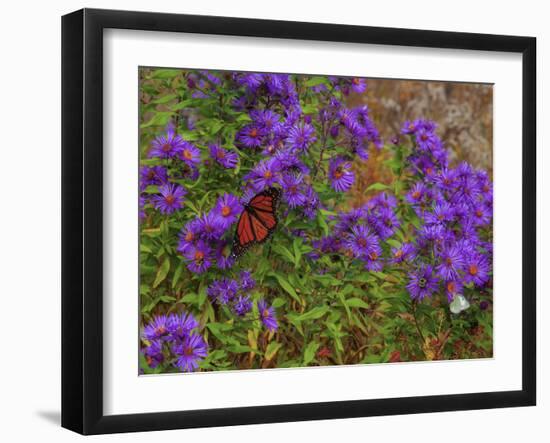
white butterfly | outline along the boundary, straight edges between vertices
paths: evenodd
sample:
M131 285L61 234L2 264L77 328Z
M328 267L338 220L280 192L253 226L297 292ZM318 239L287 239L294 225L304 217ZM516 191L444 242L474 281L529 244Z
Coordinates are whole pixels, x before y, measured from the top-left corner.
M458 314L463 311L469 308L470 307L470 303L468 301L464 296L459 294L455 296L451 304L450 305L450 311L454 314Z

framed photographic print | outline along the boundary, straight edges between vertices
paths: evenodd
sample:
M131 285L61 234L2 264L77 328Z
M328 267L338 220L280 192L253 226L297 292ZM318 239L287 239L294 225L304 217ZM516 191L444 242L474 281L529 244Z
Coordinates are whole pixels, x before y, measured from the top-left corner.
M84 9L63 17L62 42L63 68L63 199L62 426L84 434L92 434L534 405L536 400L535 285L535 130L535 38L199 16Z

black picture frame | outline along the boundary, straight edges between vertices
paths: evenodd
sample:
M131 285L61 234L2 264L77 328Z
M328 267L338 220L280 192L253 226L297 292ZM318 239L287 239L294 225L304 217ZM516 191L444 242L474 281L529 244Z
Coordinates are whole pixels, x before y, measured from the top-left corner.
M64 16L62 20L62 426L82 434L95 434L325 419L524 406L536 405L536 59L536 38L525 37L386 28L156 13L83 9ZM103 344L102 340L103 310L102 288L103 246L103 147L103 31L108 28L309 40L505 52L522 54L523 75L522 106L523 201L522 334L522 390L493 392L299 404L277 405L123 415L103 415Z

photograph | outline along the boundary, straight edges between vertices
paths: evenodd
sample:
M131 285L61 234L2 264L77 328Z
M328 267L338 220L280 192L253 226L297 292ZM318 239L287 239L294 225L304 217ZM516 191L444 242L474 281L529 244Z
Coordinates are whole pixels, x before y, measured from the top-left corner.
M352 77L294 73L270 73L139 66L139 146L135 146L139 161L139 191L139 282L139 343L136 368L140 375L238 370L298 368L343 365L388 364L442 360L488 359L493 357L493 84Z

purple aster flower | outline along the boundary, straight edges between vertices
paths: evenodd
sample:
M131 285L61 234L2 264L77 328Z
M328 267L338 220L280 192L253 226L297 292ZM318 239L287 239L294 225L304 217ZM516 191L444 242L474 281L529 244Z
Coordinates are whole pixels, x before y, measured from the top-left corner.
M142 351L146 361L149 367L154 369L164 362L165 359L163 351L163 343L159 340L152 340L149 345L145 347Z
M490 262L486 256L478 253L474 253L466 260L464 280L467 283L473 282L477 286L483 286L489 280L490 266Z
M358 93L362 93L366 91L367 87L365 80L363 78L355 77L351 79L351 88L354 92Z
M225 194L219 198L215 206L213 211L216 216L221 220L221 224L224 230L228 229L232 224L236 222L242 211L243 207L239 201L237 197L231 194Z
M313 189L311 185L306 185L304 191L306 202L303 208L304 215L308 218L311 219L315 218L319 207L320 201L317 193Z
M284 174L281 181L281 185L283 189L285 201L288 203L289 207L294 208L299 206L303 206L306 202L306 196L302 193L302 189L303 177L301 174L296 175L292 174Z
M168 332L168 326L167 319L166 315L159 315L154 317L144 328L143 333L144 338L150 341L159 339L163 339L167 336Z
M237 142L241 145L248 148L256 148L261 146L262 141L263 137L266 133L265 129L262 128L256 124L251 124L244 127L237 133L236 138Z
M280 116L276 113L270 110L264 109L262 110L254 110L250 113L250 117L251 117L253 121L261 127L269 131L279 124L280 120Z
M361 208L351 209L349 212L342 212L338 214L338 220L335 227L335 233L340 234L348 232L357 224L363 221L365 217L365 211Z
M257 305L261 320L264 325L271 332L278 330L278 323L276 318L275 311L273 307L268 307L267 303L263 299L259 300Z
M209 150L211 158L215 160L220 165L227 169L234 169L238 162L238 154L230 150L226 150L218 145L210 145Z
M429 151L436 145L437 141L437 137L434 133L423 128L416 131L416 143L418 148L422 151Z
M212 252L211 248L203 241L199 240L197 243L187 249L184 254L188 261L187 266L189 270L195 273L200 274L205 272L212 264L211 260Z
M274 161L278 167L282 171L290 171L301 174L305 175L309 174L310 170L296 155L295 151L288 149L284 149L276 152L274 156Z
M475 225L479 226L483 226L488 224L491 220L492 216L492 210L487 205L482 203L477 203L472 210L471 215Z
M175 133L173 126L170 125L167 129L166 134L157 137L152 141L150 150L148 155L149 157L170 158L174 157L182 151L186 143L181 137Z
M402 134L411 135L409 134L414 134L417 130L419 126L419 122L417 121L405 121L402 127L401 132Z
M475 205L479 200L480 190L476 181L474 177L469 177L461 180L460 186L456 190L451 199L452 203L461 203L469 205Z
M351 228L351 233L346 243L346 245L352 252L356 258L366 257L372 253L376 253L378 256L381 252L378 237L374 234L364 225L356 225Z
M160 195L153 195L151 200L155 208L164 214L170 214L181 208L182 209L184 197L187 192L182 186L175 184L166 184L159 187Z
M235 263L235 258L232 253L231 245L227 242L220 242L216 249L215 254L216 263L218 268L224 270L230 269Z
M316 139L315 133L315 129L311 125L307 124L298 125L291 127L288 133L287 141L292 147L301 151L306 151L309 147Z
M250 175L255 189L258 192L266 188L273 186L274 183L278 182L279 172L278 162L274 161L274 159L268 159L260 161L252 171Z
M419 232L419 239L431 243L440 244L445 240L445 236L446 232L443 226L439 225L423 225Z
M449 303L452 302L456 295L461 295L463 290L463 285L461 281L459 280L449 280L445 282L445 287L446 293Z
M452 189L456 184L457 177L457 173L455 169L444 168L438 172L434 178L434 182L442 189L448 191Z
M246 292L250 291L255 288L256 282L252 276L250 271L242 271L240 274L240 286L242 290L242 291Z
M236 300L233 306L233 310L235 314L242 317L251 311L253 303L251 301L249 296L244 296L240 295Z
M237 293L239 288L238 284L235 280L226 278L219 279L221 280L216 280L208 287L207 292L208 296L213 300L223 305L228 304L232 300L233 300Z
M425 213L425 219L426 223L431 224L444 224L453 220L454 216L454 209L450 204L445 201L440 201L435 204L432 212Z
M409 274L409 282L406 287L412 299L417 300L421 300L426 297L432 295L438 288L439 283L437 277L434 276L432 266L428 265L423 265L417 270Z
M201 216L197 218L197 228L199 231L201 236L209 240L216 240L220 238L223 234L225 230L224 222L220 216L212 211L208 213L205 213Z
M201 231L199 225L198 220L195 219L187 223L180 233L179 239L179 243L177 249L183 256L188 248L195 246L194 245L199 238Z
M262 74L250 73L252 74L240 74L237 80L238 83L245 86L250 93L255 93L257 89L261 86L263 82L263 78Z
M173 352L178 356L177 360L175 364L182 372L191 372L195 370L199 367L199 362L207 356L208 352L208 347L202 336L199 334L191 334L184 339L181 343L176 343L172 348Z
M380 259L380 255L382 251L380 247L378 252L372 252L367 255L368 256L363 257L363 261L365 262L364 268L370 271L372 271L379 272L383 270L383 264L381 260Z
M459 271L462 271L465 265L465 261L462 249L456 246L450 246L449 248L444 248L439 257L439 263L436 268L438 275L445 280L456 280L459 275Z
M354 148L354 152L361 160L365 161L369 159L369 154L368 147L366 147L362 145L359 145Z
M174 313L169 315L167 322L167 326L171 336L172 340L176 340L185 338L186 336L190 334L192 330L199 327L199 324L192 314L183 312L184 313L178 314Z
M330 161L329 168L329 176L330 184L333 189L338 192L347 192L352 186L355 180L355 176L353 171L351 170L352 166L351 162L348 161L341 158L335 158Z
M181 158L189 167L194 168L200 163L200 155L201 157L200 151L197 147L192 144L188 142L184 142L184 145L180 153Z
M398 248L392 246L391 253L392 257L391 262L395 264L405 262L410 262L415 258L417 253L414 245L410 243L404 243Z
M425 186L422 182L416 182L407 194L406 197L407 202L414 205L421 204L424 199L426 195L427 190Z
M400 222L392 209L383 207L378 210L378 214L369 216L368 219L370 223L374 228L376 232L382 239L386 239L392 236L397 228L400 226Z
M473 170L471 165L464 161L460 163L456 169L456 172L458 179L462 180L466 180L472 178L473 174Z
M367 208L371 209L380 208L395 208L397 205L397 199L393 195L383 192L370 199L367 203Z
M155 166L149 167L144 165L140 170L140 190L146 190L147 186L156 185L160 185L164 184L168 181L167 170L162 166Z

